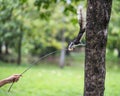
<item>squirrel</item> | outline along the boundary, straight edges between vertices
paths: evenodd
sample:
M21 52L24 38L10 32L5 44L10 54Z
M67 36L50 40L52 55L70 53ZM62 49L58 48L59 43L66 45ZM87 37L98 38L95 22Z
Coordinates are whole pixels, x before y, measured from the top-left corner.
M77 11L78 15L79 25L80 29L79 32L76 38L71 42L70 43L68 47L69 52L70 51L73 50L74 47L72 46L74 46L81 43L80 41L85 31L85 29L84 24L85 26L83 18L82 11L83 8L80 6L79 5L78 12Z

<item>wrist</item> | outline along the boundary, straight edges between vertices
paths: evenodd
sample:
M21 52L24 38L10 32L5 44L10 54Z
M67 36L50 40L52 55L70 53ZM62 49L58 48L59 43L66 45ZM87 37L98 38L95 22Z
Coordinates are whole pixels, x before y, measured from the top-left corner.
M5 79L1 80L0 81L0 87L8 83L9 82Z
M10 83L10 80L8 79L4 79L3 81L5 84Z

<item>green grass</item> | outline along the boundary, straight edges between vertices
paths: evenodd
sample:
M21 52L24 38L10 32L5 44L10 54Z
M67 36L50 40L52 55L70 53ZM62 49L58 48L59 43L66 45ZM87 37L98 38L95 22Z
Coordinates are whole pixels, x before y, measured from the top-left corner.
M35 96L82 96L83 90L83 70L78 68L66 67L64 69L60 69L60 68L56 66L52 66L44 64L45 65L42 65L36 66L31 69L26 73L23 76L20 80L20 81L15 84L14 85L10 93L7 92L7 88L8 89L10 85L6 85L0 89L0 96ZM2 64L0 67L0 79L4 78L12 74L16 73L20 73L28 67L29 66L22 66L18 67L14 65L15 66L8 64Z
M71 62L67 62L65 63L69 63L73 62L74 65L68 66L67 65L64 69L60 69L57 65L53 64L47 64L48 62L41 64L38 65L33 67L23 75L19 81L13 86L11 91L9 94L7 91L10 85L10 84L4 86L0 88L0 96L83 96L84 82L84 75L83 60L81 63L83 64L79 65L80 64L76 61L82 60L84 59L83 56L77 56L74 54L70 55L73 56L75 55L77 58L73 58ZM110 61L106 62L109 63L110 67L107 67L107 71L105 85L105 96L120 96L120 71L118 67L119 66L114 65L115 62L111 62ZM2 79L11 75L11 74L20 73L24 71L25 69L29 67L29 65L24 64L20 66L18 66L14 64L10 64L0 63L0 79ZM66 61L69 61L69 58L65 58L68 60ZM75 63L74 61L75 59Z
M107 71L106 78L106 83L105 81L106 85L105 92L105 96L120 96L120 71Z

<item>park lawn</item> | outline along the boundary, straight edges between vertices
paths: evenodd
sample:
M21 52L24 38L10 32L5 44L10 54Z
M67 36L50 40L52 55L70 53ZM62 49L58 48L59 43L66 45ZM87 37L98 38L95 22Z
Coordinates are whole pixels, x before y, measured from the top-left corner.
M57 66L55 65L45 64L45 63L33 67L23 75L23 76L12 88L11 92L9 94L7 91L10 85L10 84L1 87L0 92L0 96L83 96L84 82L84 78L83 65L77 66L68 66L63 69L61 69ZM108 69L106 77L106 83L105 96L120 96L120 71L118 70L112 70ZM20 73L24 71L30 65L25 65L17 66L14 64L6 64L0 63L0 79L4 78L12 74L16 73Z

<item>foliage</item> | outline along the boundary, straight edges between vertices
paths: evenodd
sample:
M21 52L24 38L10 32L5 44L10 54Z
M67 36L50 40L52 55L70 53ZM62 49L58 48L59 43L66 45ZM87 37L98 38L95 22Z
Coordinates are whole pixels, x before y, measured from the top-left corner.
M20 14L21 16L23 10L21 9L22 5L21 5L23 1L21 1L17 0L16 2L13 0L8 1L10 0L1 0L0 3L0 36L1 40L0 38L0 43L2 43L2 44L7 42L8 46L13 48L16 49L16 45L18 42L19 38L22 33L21 31L23 30L27 30L25 28L25 26L23 26L23 21L20 17Z
M109 25L109 31L108 35L109 33L108 38L108 48L111 50L117 49L120 53L120 41L119 43L120 39L120 27L119 29L120 23L120 7L119 9L120 1L118 0L115 1L113 0L113 4L111 17L111 21Z
M73 15L71 11L71 15L65 16L65 14L63 14L64 10L63 12L65 2L56 2L58 4L54 4L55 2L51 2L49 6L49 3L46 3L47 2L49 2L49 0L46 1L42 0L38 2L40 3L41 1L43 4L39 6L37 4L36 6L41 8L37 8L40 10L33 9L35 8L33 7L32 11L28 11L31 13L31 12L33 13L34 11L34 17L33 15L31 16L30 14L30 18L26 18L30 20L28 21L30 24L29 26L31 30L29 32L25 33L25 40L24 45L28 45L26 47L29 45L30 46L26 52L29 52L33 54L41 54L41 55L52 51L54 50L61 49L61 38L62 31L65 31L66 47L68 43L71 39L73 39L77 33L79 29L79 27L75 25L78 23L75 13ZM45 8L47 7L43 7L45 2L45 6L48 4L49 7ZM73 24L69 22L72 21L73 23ZM51 13L49 16L48 13ZM48 50L49 48L49 51L44 51L47 50ZM66 6L69 5L68 3ZM39 1L34 1L37 2ZM72 25L74 24L75 26ZM38 17L39 15L39 19ZM31 39L32 37L32 41ZM46 13L43 13L44 12ZM38 18L35 18L36 17ZM72 34L74 35L71 35Z
M29 54L27 53L41 55L45 54L54 50L59 50L61 49L61 45L62 31L66 31L65 32L64 36L66 41L65 43L66 47L68 43L74 38L75 38L79 30L79 27L77 17L77 9L79 4L83 5L85 11L86 6L86 2L82 0L34 0L36 1L28 0L0 0L0 45L3 44L7 42L9 46L10 49L11 47L14 53L18 51L18 42L21 35L22 34L23 34L22 45L22 53L25 54ZM120 45L118 41L120 37L120 33L119 29L120 23L119 13L119 8L120 0L115 0L117 1L113 1L113 7L111 21L109 27L108 45L107 48L111 50L113 50L117 48L117 50L120 50Z

